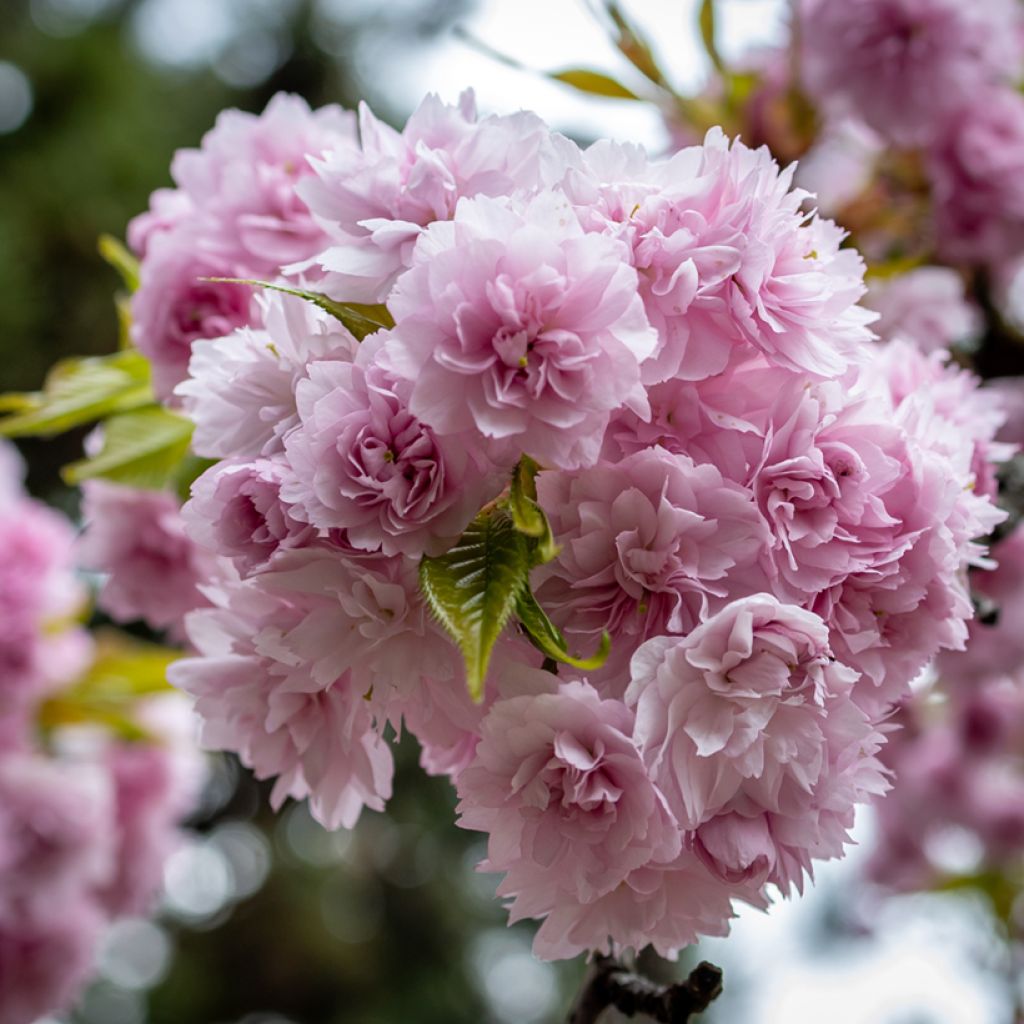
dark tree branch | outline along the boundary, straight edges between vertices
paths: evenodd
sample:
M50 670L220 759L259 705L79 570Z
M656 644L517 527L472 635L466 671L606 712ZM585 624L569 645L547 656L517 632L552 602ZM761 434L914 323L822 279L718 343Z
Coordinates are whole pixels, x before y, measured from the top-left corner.
M568 1024L596 1024L605 1009L614 1007L629 1017L644 1014L659 1024L686 1024L696 1015L704 1011L722 991L722 971L708 962L701 962L683 983L660 985L634 972L613 958L597 955L594 960L568 1019Z

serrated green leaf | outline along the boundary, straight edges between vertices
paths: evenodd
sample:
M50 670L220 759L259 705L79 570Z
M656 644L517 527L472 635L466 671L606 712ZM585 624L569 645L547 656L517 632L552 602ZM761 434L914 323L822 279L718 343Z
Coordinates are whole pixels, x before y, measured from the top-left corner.
M701 37L707 54L712 64L719 73L726 74L726 69L718 48L716 40L715 11L715 5L714 0L703 0L699 13L699 24Z
M515 528L535 541L531 546L531 565L543 564L556 557L560 549L555 542L547 515L538 503L535 480L539 467L535 461L524 455L520 460L514 473L508 501L508 506Z
M598 651L589 658L578 657L568 653L564 637L561 632L551 621L530 590L526 587L520 594L516 603L516 616L535 645L552 660L570 665L584 671L591 671L600 668L606 662L611 646L611 638L607 631L603 631Z
M24 436L51 436L116 413L138 408L153 402L148 360L136 351L121 351L108 356L70 359L58 362L48 374L42 392L0 395L0 409L14 412L0 421L0 435L11 437Z
M420 567L421 590L434 613L458 645L465 659L468 689L473 700L481 701L492 649L515 608L520 593L527 587L530 562L527 540L515 527L509 514L503 508L491 508L480 513L452 549L437 558L423 557Z
M194 425L188 419L157 406L110 417L103 426L103 449L95 456L66 466L62 473L64 480L71 485L79 485L84 479L102 478L130 486L148 489L162 489L172 482L187 452Z
M98 239L98 251L101 256L120 276L124 285L130 293L138 289L140 279L140 267L138 259L133 255L121 241L110 235L104 234Z
M264 288L303 299L312 303L340 321L358 341L382 329L388 329L394 326L394 321L386 306L339 302L322 293L294 288L260 280L235 278L211 277L203 280L219 283L233 283Z
M619 99L640 100L638 95L609 75L585 68L574 68L548 73L549 77L585 93Z

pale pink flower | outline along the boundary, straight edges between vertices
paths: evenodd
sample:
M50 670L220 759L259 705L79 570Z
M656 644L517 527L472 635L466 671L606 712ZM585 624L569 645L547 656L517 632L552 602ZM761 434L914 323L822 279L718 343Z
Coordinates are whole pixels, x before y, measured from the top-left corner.
M865 326L872 317L854 304L864 292L862 260L854 250L838 248L844 234L832 223L807 216L800 208L808 193L792 188L792 167L782 172L765 147L754 151L739 142L731 144L717 128L709 132L702 146L686 148L669 159L648 164L637 149L600 141L584 154L583 167L567 174L565 187L585 228L622 240L637 272L646 311L660 338L653 356L642 366L645 384L676 376L697 381L722 371L731 359L748 355L752 345L782 367L829 377L842 372L857 346L869 337Z
M1024 99L1015 89L1007 87L959 94L943 88L945 94L962 96L964 104L930 148L928 163L934 209L936 239L939 252L949 261L987 264L996 267L1018 256L1024 246Z
M852 113L895 142L916 144L934 135L962 98L974 94L987 83L1012 77L1022 56L1020 15L1013 0L979 0L967 4L954 0L804 0L800 24L804 76L811 95L820 96L834 113Z
M377 733L365 697L368 686L350 670L345 638L357 635L357 628L327 596L272 594L260 586L263 576L243 584L227 582L209 591L216 607L195 612L186 620L189 637L200 656L175 662L167 673L171 682L191 695L202 720L201 741L207 749L233 750L258 778L276 778L271 802L278 808L287 797L308 798L313 815L328 828L353 827L364 807L381 810L390 794L393 765L390 750ZM315 654L310 647L317 637L332 642Z
M650 944L660 956L675 960L680 950L695 943L699 937L728 935L730 919L735 916L731 899L739 898L764 908L768 902L751 887L727 884L710 871L691 851L685 849L671 865L648 865L632 871L617 888L585 904L565 894L546 916L535 936L534 953L545 960L568 959L593 950L613 955L627 949L639 951Z
M191 445L197 454L213 458L252 458L280 451L283 437L296 423L295 388L310 361L332 359L351 362L359 348L356 340L337 319L305 300L271 291L257 297L262 328L242 329L225 337L197 341L193 346L186 379L174 391L195 427Z
M498 701L483 720L473 761L458 777L460 826L488 833L488 856L480 870L505 872L497 894L514 899L510 908L513 917L542 917L565 898L586 904L615 889L633 870L649 864L671 862L681 850L680 833L661 795L648 777L632 739L633 715L620 701L604 700L586 682L563 683L555 692Z
M411 269L400 278L389 304L398 324L389 336L385 355L399 375L413 382L409 410L442 435L473 431L491 442L508 440L540 461L570 468L595 462L609 414L625 404L645 415L646 401L638 365L652 350L657 339L644 314L633 270L624 262L621 244L595 234L584 234L568 204L555 193L543 193L523 204L481 198L460 203L453 221L433 225L418 242Z
M963 277L948 267L924 266L892 278L873 280L863 303L879 313L879 319L872 327L885 342L900 338L912 343L925 352L957 346L969 347L977 339L982 327L980 310L966 298Z
M240 573L245 576L264 569L278 552L309 546L317 537L316 528L294 514L292 505L282 499L281 489L290 472L286 462L279 457L252 461L226 460L210 468L193 483L191 499L182 507L181 515L185 530L191 540L214 554L232 559Z
M815 615L763 593L733 602L682 637L655 637L634 654L627 702L636 707L636 737L644 762L682 827L695 831L694 850L726 882L776 883L783 892L801 886L813 860L840 857L852 825L855 805L886 789L884 774L875 756L883 741L873 724L851 700L856 674L831 657L827 625Z
M322 530L344 529L349 542L357 548L387 554L438 555L454 543L482 506L502 490L511 468L499 469L475 452L475 438L439 436L409 411L413 385L392 373L365 347L355 363L327 362L313 364L296 389L299 424L286 438L285 451L292 474L282 488L283 497L296 507L296 514Z
M191 541L185 532L176 498L168 492L136 489L100 480L89 480L83 486L83 517L86 525L79 542L79 558L83 567L105 576L98 598L99 605L118 622L145 620L153 629L178 628L185 613L206 603L197 586L211 573L211 556Z
M737 595L764 589L765 578L757 563L767 544L767 531L748 490L726 481L713 465L696 465L686 456L655 447L627 457L620 462L574 473L550 471L538 476L538 499L550 518L560 552L555 560L537 571L537 598L577 648L587 653L596 649L602 629L612 634L612 656L604 668L590 677L620 696L628 678L628 660L642 642L653 635L689 633L706 614Z
M186 378L193 343L199 339L220 337L253 322L252 289L247 285L211 281L207 278L238 278L247 276L245 268L230 258L204 249L200 235L188 224L183 224L174 230L154 235L149 241L140 286L131 299L131 339L151 365L154 390L160 399L169 400L175 385Z
M302 183L297 189L331 239L316 261L325 273L324 288L341 301L384 302L397 275L408 265L414 245L423 228L436 221L451 219L461 196L504 196L557 182L564 161L576 151L569 141L553 134L537 116L528 112L478 119L472 92L466 91L455 106L446 105L434 94L427 96L400 133L377 119L364 104L359 109L359 143L341 142L321 158L311 160L317 176Z
M246 277L276 276L283 265L311 257L323 247L325 238L295 190L298 182L312 173L310 160L337 144L355 138L355 116L333 105L314 111L298 96L278 93L259 116L234 109L223 111L198 148L178 150L170 168L178 190L158 190L151 199L151 209L129 225L129 241L144 258L143 279L148 275L149 247L155 236L182 223L201 224L202 246L242 265Z

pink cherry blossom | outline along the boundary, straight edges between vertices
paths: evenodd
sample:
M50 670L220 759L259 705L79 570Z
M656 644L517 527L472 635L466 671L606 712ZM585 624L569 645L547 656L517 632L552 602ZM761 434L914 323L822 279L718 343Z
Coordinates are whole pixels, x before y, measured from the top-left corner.
M149 240L141 285L131 299L131 339L151 364L154 389L159 399L168 400L176 384L185 379L193 343L200 339L221 337L253 322L252 289L242 284L215 282L209 278L241 278L247 275L244 267L230 258L204 249L199 234L187 223L174 230L157 234Z
M822 96L834 111L854 114L897 143L917 143L934 135L962 97L972 95L989 82L1011 78L1021 57L1020 15L1013 0L981 0L967 5L955 0L850 0L841 4L830 0L804 0L801 33L804 75L811 94Z
M749 886L743 888L725 883L713 873L691 852L685 849L672 864L645 866L632 871L618 887L590 902L583 903L564 894L540 925L534 941L534 953L543 959L565 959L590 951L614 954L629 949L638 951L651 944L660 956L675 960L680 950L695 943L699 937L728 935L730 919L735 915L731 900L739 897L764 908L768 902Z
M964 105L950 120L930 149L928 165L932 186L938 248L945 260L1000 265L1019 254L1024 243L1024 181L1021 174L1024 163L1024 99L1012 88L1002 88L963 93Z
M78 551L82 566L105 576L98 598L99 605L118 621L127 622L143 619L156 629L180 626L183 615L206 602L197 587L211 571L211 557L191 541L185 532L176 498L168 492L136 489L100 480L88 480L83 486L83 514L85 525Z
M537 598L574 644L587 653L596 648L602 629L612 634L612 656L604 668L591 677L620 696L628 678L628 660L639 645L650 636L688 633L709 612L737 594L761 590L766 579L757 562L767 546L767 532L748 491L725 480L713 465L696 465L688 458L653 446L619 462L576 473L544 472L538 478L539 501L549 515L560 552L555 560L537 572Z
M343 529L354 547L386 554L438 555L452 545L484 504L501 492L511 468L502 471L474 452L474 438L440 437L410 412L410 400L415 387L390 371L365 347L355 363L335 362L314 363L296 389L299 424L286 438L285 451L292 472L282 489L282 496L296 507L296 514L322 530Z
M863 263L854 251L838 249L843 236L833 223L806 216L800 209L806 193L792 187L792 168L781 172L766 148L752 150L737 141L731 145L719 129L709 132L702 146L686 148L669 159L649 164L638 150L601 141L585 153L582 169L568 172L565 186L585 227L624 241L637 272L645 308L660 340L643 370L645 384L676 376L697 381L722 371L730 360L754 347L780 366L826 377L840 373L859 344L868 337L865 325L872 318L855 304L863 292Z
M191 498L182 509L182 520L186 532L192 541L214 554L232 559L241 575L249 575L266 567L278 552L309 546L317 537L316 528L295 515L292 506L281 498L281 487L291 471L282 458L271 458L252 461L224 460L205 472L193 484Z
M912 343L925 352L957 346L968 346L976 340L981 328L980 311L966 298L963 279L955 270L937 266L925 266L893 278L873 281L863 303L879 313L879 319L872 327L884 341L902 338Z
M420 231L435 221L451 219L460 197L505 195L557 182L564 161L575 151L571 143L555 135L533 114L527 112L478 120L472 92L466 91L456 107L444 104L436 95L428 95L399 133L376 118L364 104L359 109L359 143L342 141L321 158L312 161L317 176L300 184L298 191L332 241L316 261L325 273L324 288L340 301L384 302L397 275L407 266Z
M649 864L671 862L681 850L680 833L659 792L649 780L632 739L633 716L619 701L603 700L589 684L570 681L554 692L497 701L483 721L473 761L458 777L460 826L488 833L488 857L481 870L506 872L497 893L513 899L510 910L516 916L544 917L563 898L587 904L619 887L631 871Z
M359 344L338 320L305 300L270 291L257 297L262 328L243 328L225 337L194 342L187 377L175 390L184 411L196 424L191 446L198 455L214 458L237 457L252 458L280 451L283 436L297 423L295 389L313 360L353 360Z
M389 337L385 356L399 375L413 382L409 410L442 435L472 431L491 442L510 439L538 460L567 468L594 463L609 414L625 404L645 415L646 403L638 364L652 352L657 337L646 321L633 270L624 261L620 244L595 234L584 234L567 202L554 193L542 193L524 204L479 198L460 202L453 221L435 224L418 241L411 269L400 278L389 304L398 324Z
M234 750L259 778L277 778L271 800L278 807L286 797L309 798L313 813L327 828L352 827L365 806L380 811L391 792L392 756L375 729L364 697L368 687L354 675L344 641L345 613L327 597L279 597L256 584L228 582L210 592L215 607L194 612L187 621L188 634L200 656L177 661L169 670L169 680L194 698L202 721L201 740L208 749ZM311 642L318 636L332 641L310 668ZM348 623L349 636L355 635L356 624Z
M32 1024L48 1013L68 1008L94 968L95 952L105 921L90 899L79 896L62 904L58 912L47 915L0 916L0 1017L0 1024Z
M811 871L811 859L841 856L856 805L887 788L881 766L873 756L884 741L870 720L851 700L856 674L830 657L828 626L815 615L762 593L733 602L681 638L664 636L650 639L634 655L627 702L636 707L636 738L646 765L683 828L695 830L695 851L726 882L775 882L785 893Z
M321 249L325 239L295 189L298 182L313 172L309 161L334 145L355 138L354 116L333 105L314 111L298 96L278 93L259 116L234 109L222 112L198 149L182 149L175 154L171 170L178 190L157 190L151 201L151 209L129 225L129 241L146 261L153 238L182 223L202 223L203 245L245 266L244 277L276 276L282 266L311 256ZM144 279L149 267L143 262Z

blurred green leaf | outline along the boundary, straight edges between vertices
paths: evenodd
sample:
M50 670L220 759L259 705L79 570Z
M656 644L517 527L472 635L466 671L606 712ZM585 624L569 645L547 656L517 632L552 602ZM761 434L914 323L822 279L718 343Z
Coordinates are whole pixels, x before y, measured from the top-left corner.
M0 395L0 410L12 410L14 414L0 421L0 435L10 437L58 434L105 417L149 404L153 402L148 361L137 351L129 350L102 357L68 359L56 364L48 375L42 392Z
M638 100L642 98L612 77L603 73L583 68L578 68L549 73L549 77L566 84L582 92L607 97L631 100Z
M473 700L481 701L492 648L513 612L520 594L528 587L530 559L526 537L516 529L510 515L502 507L481 511L452 549L437 558L424 557L420 566L420 586L428 604L462 651L466 664L468 689Z
M187 454L193 427L192 421L160 407L155 406L111 417L103 425L103 448L97 455L77 462L65 468L62 475L67 483L74 486L87 479L102 478L130 486L151 489L162 489L172 482Z
M102 258L114 269L118 272L126 289L131 293L138 289L140 278L140 268L138 259L133 255L121 241L110 235L101 235L98 241L98 250Z
M703 0L699 13L699 25L701 37L707 54L714 68L722 75L727 75L726 68L717 46L716 33L715 4L713 0Z

